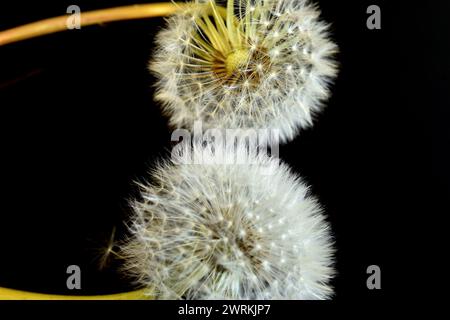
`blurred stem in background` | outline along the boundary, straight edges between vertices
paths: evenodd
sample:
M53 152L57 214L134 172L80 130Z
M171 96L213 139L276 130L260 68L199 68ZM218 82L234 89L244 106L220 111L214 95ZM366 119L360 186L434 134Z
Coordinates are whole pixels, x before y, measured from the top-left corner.
M80 12L80 26L86 26L116 21L166 16L171 14L180 9L180 4L169 2L134 5L84 12ZM31 23L0 32L0 46L20 41L53 33L68 30L67 23L70 15L65 15Z
M29 292L11 289L4 288L0 288L0 300L148 300L152 298L145 289L123 293L104 295L80 296L61 295L47 294Z
M180 9L180 5L175 3L168 2L164 3L157 3L126 6L85 12L80 14L80 26L86 26L116 21L137 19L166 16L171 14ZM0 300L132 300L153 299L145 289L130 292L106 295L80 296L59 295L36 293L4 288L0 288ZM65 15L35 22L0 32L0 46L32 38L67 30L67 22L70 15Z

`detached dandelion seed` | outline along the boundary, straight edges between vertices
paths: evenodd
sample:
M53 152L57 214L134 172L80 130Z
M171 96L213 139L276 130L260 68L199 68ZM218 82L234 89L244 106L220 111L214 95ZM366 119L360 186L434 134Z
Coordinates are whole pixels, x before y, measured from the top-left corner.
M232 1L198 0L185 10L169 19L167 28L159 33L157 40L157 49L150 66L158 78L156 99L162 102L164 110L170 117L171 124L175 127L192 128L194 121L201 120L205 128L228 128L279 129L281 143L293 139L300 129L312 125L314 115L322 109L323 103L329 96L329 85L337 73L337 67L333 58L338 48L329 38L328 26L319 19L319 11L306 0L248 0Z
M209 165L180 164L176 159L161 165L153 171L152 178L154 185L143 185L142 200L134 202L135 215L130 223L131 237L122 245L120 255L124 257L126 274L136 275L138 283L145 286L160 299L325 299L330 297L333 291L328 282L333 275L333 250L329 227L315 198L309 195L307 186L284 165L263 155L248 154L249 164L227 164L239 153L249 152L242 148L214 154L195 145L194 152L201 153Z

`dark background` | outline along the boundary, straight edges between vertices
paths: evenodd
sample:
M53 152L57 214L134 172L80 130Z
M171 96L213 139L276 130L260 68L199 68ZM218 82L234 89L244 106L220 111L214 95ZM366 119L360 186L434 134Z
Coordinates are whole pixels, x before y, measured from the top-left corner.
M153 34L163 27L163 19L151 19L87 27L0 47L0 282L0 286L41 292L71 294L96 294L117 292L130 289L129 281L115 271L116 263L100 271L98 267L99 255L115 227L118 240L127 233L123 225L130 213L128 200L138 195L135 180L143 178L154 160L168 153L170 133L156 103L152 101L154 79L147 70L147 63L153 49ZM400 298L409 291L402 285L409 280L405 272L414 268L414 261L406 254L410 249L417 250L417 234L411 225L422 215L444 213L429 206L431 193L449 198L448 141L448 102L444 96L448 88L448 55L441 51L449 39L447 26L433 18L430 24L423 22L423 12L449 13L436 5L416 5L412 2L376 1L331 1L318 1L325 20L332 23L333 36L340 48L341 70L328 105L312 130L305 131L294 141L281 147L280 156L307 180L326 209L336 238L338 275L334 281L337 300ZM64 14L68 5L77 4L83 11L139 2L90 0L86 1L37 1L0 2L0 30L48 17ZM66 267L72 264L80 265L82 272L82 290L75 292L66 289ZM374 263L382 269L382 291L369 291L366 287L366 268ZM373 3L382 8L382 30L366 29L366 8ZM430 152L433 153L433 189L428 182ZM436 134L432 152L429 146L432 132ZM424 94L430 83L435 91L428 96ZM431 117L435 125L430 129L430 115L433 104L436 108ZM432 47L439 50L430 55Z

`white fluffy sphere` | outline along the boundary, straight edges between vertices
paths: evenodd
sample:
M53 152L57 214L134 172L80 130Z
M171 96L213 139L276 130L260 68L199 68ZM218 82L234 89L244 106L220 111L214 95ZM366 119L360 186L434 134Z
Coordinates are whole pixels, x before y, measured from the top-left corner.
M205 128L221 128L232 129L239 128L272 129L280 130L280 142L292 140L300 129L311 125L315 114L322 109L323 102L329 97L329 84L337 74L337 67L333 58L338 48L329 38L328 26L319 19L319 11L306 0L256 0L228 1L198 0L168 20L168 26L157 35L157 47L150 66L158 78L156 99L162 102L164 110L170 117L170 122L174 127L191 129L195 120L201 120Z
M152 184L143 186L142 199L134 203L135 215L130 223L131 237L122 247L122 254L125 258L127 272L131 273L159 299L327 299L333 294L329 282L333 274L333 249L329 226L316 199L309 194L307 186L284 165L264 155L256 155L240 148L219 153L195 145L194 153L203 159L204 164L190 164L174 159L159 166L151 173ZM238 156L242 158L244 154L248 160L242 164L231 164Z

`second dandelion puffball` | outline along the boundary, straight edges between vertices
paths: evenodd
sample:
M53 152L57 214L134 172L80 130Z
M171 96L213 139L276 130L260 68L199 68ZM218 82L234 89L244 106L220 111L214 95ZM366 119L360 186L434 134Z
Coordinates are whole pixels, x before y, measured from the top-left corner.
M122 247L121 254L125 259L126 274L133 274L140 285L147 287L150 294L158 299L328 299L332 293L329 282L333 274L333 250L329 226L316 199L309 194L308 187L284 165L264 155L256 155L242 148L230 149L219 152L194 146L194 154L203 164L184 163L175 158L157 167L151 175L152 183L143 185L142 198L134 203L134 215L130 223L131 237ZM236 165L237 159L247 159Z
M336 75L337 69L334 57L338 47L329 39L328 25L320 20L317 8L304 0L260 0L226 1L198 0L169 19L167 27L157 35L157 48L151 62L151 67L158 79L156 98L163 103L164 110L170 116L170 122L174 127L191 129L195 121L202 121L204 129L213 128L234 129L238 128L275 129L279 131L279 141L284 142L293 139L300 129L311 125L315 114L321 110L324 102L329 96L329 85Z

